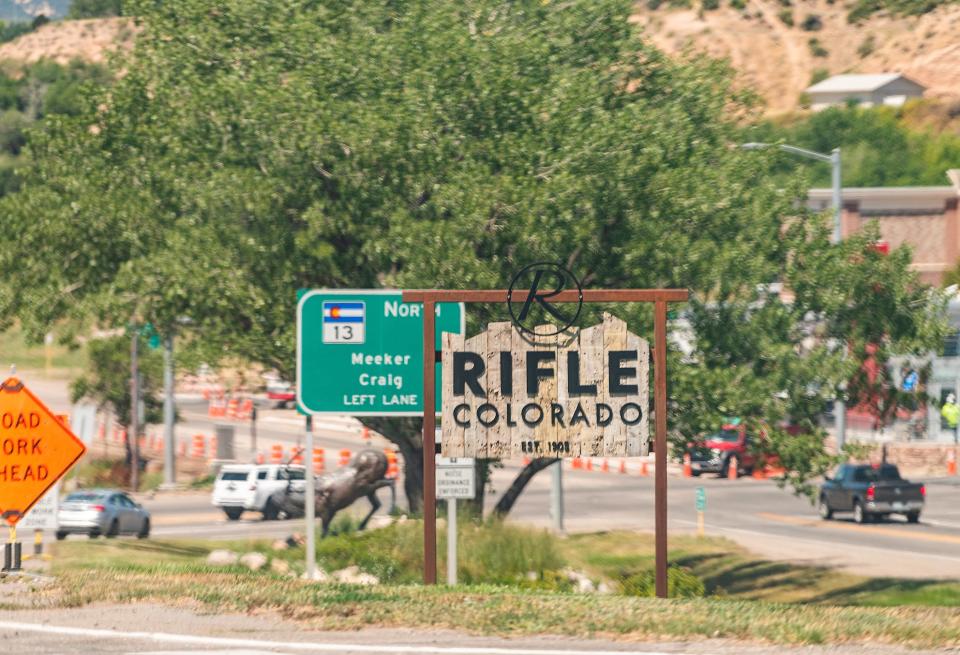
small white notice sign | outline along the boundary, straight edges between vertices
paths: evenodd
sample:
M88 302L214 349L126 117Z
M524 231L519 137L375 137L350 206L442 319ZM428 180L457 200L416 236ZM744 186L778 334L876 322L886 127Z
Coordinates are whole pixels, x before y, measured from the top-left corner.
M439 499L472 499L475 495L475 477L474 458L456 458L438 457L436 472L436 494Z
M57 516L59 508L59 499L60 483L58 482L37 502L17 524L17 528L23 530L56 530L58 526L57 521Z

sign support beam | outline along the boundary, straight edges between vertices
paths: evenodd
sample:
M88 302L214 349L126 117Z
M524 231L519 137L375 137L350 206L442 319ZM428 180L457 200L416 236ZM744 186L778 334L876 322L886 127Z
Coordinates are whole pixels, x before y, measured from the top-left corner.
M565 290L551 296L550 302L651 302L655 304L654 328L655 334L654 356L655 374L654 386L655 406L655 583L657 597L667 598L667 524L666 429L667 425L666 338L667 302L684 302L689 298L687 289L610 289L606 290ZM403 302L424 302L424 391L423 434L424 584L435 584L437 571L436 546L436 509L435 486L436 452L435 431L436 417L430 409L435 406L435 345L434 310L436 302L509 302L509 290L405 290L402 296Z
M666 414L667 410L666 361L666 319L667 307L665 301L659 300L655 302L654 387L655 417L655 585L657 598L666 598L668 593L667 574L667 503Z

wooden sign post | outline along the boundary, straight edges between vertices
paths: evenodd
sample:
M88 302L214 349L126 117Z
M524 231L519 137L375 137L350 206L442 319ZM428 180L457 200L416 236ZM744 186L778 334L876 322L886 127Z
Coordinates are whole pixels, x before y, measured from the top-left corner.
M549 299L549 303L618 302L654 302L655 520L655 552L656 594L663 599L667 597L667 577L666 380L666 336L667 302L686 302L689 293L684 289L638 289L582 290L578 288L556 291L541 297ZM547 423L551 427L530 426L518 427L515 436L512 425L506 436L495 432L492 439L487 431L482 444L488 457L511 456L518 445L522 452L524 443L541 444L539 453L534 451L535 456L567 456L565 443L587 455L606 448L622 448L624 453L641 454L646 443L641 424L646 425L646 416L639 417L631 408L626 411L615 428L598 430L594 420L573 438L569 429L570 407L565 407L566 424L562 434L557 423ZM423 358L424 408L435 408L435 365L437 360L434 312L438 302L489 303L511 303L512 290L411 290L403 292L402 302L423 302ZM424 409L423 425L424 583L434 585L437 581L435 467L436 439L435 433L436 414ZM609 359L610 351L642 351L647 343L610 321L611 334L622 335L622 344L606 341L607 320L599 330L610 367L615 365ZM506 420L499 412L506 410L503 397L497 398L497 384L502 397L502 380L495 377L503 372L497 347L496 355L490 348L484 348L486 365L483 374L493 371L492 405L497 408L498 418ZM617 389L611 390L608 383L604 391L612 402L603 403L619 414L625 403L617 399ZM584 350L584 340L598 339L595 327L580 332L578 353ZM568 349L560 343L564 332L561 328L553 345L539 348L554 351L554 357ZM598 383L595 374L583 373L577 382L583 387ZM502 340L505 328L494 323L484 335L493 334ZM447 446L467 453L465 424L463 446L454 439ZM637 381L637 394L646 393L646 376ZM480 384L478 388L485 392L487 403L491 398L491 387ZM482 423L492 421L493 410L485 409ZM467 419L462 408L457 413L462 422ZM529 422L534 422L537 413L530 409ZM566 361L553 362L559 369L567 365ZM453 411L456 406L451 406L448 420L454 421ZM476 433L472 432L473 448L476 453ZM444 373L453 364L443 361ZM535 289L531 288L527 303L534 297ZM558 378L546 382L556 386ZM444 452L444 456L455 456L455 452ZM474 414L471 425L479 418ZM600 360L593 358L593 367ZM535 395L541 393L538 385ZM545 395L541 400L551 401ZM558 447L565 452L555 452Z

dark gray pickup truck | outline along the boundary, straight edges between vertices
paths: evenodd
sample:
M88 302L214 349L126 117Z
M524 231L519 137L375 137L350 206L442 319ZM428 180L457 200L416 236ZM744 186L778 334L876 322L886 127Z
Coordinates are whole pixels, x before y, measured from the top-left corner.
M876 466L870 465L844 464L839 467L833 477L827 477L820 490L818 508L821 517L826 520L832 518L835 512L852 512L856 523L869 522L875 518L886 517L893 513L903 514L910 523L917 523L924 505L925 485L902 479L896 466L891 464Z

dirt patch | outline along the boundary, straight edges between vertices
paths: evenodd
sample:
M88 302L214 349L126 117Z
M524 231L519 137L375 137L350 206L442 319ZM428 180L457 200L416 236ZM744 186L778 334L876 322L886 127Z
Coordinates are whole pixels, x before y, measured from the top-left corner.
M120 48L129 49L132 45L137 29L130 18L106 18L104 19L68 20L51 22L32 32L0 46L0 59L20 63L32 63L44 59L49 59L65 65L74 59L97 63L105 62L109 53Z

